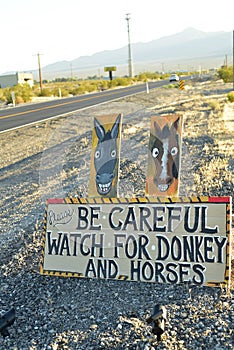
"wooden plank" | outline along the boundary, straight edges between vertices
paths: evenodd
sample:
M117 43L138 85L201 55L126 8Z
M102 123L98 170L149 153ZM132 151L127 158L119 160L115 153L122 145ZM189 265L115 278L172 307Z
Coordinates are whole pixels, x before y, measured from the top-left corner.
M87 198L82 202L76 199L72 199L68 202L66 198L62 201L48 201L45 217L45 225L44 242L40 269L41 273L53 276L98 278L139 281L145 282L175 284L182 283L190 283L194 285L219 286L221 284L229 288L231 276L231 197L194 197L188 198L144 197L144 201L139 202L135 199L119 198L117 203L111 198L99 198L95 200Z
M89 193L89 197L117 197L118 195L119 164L122 118L122 114L117 115L107 115L94 118L94 125L92 133L92 148L90 170Z
M151 121L149 145L148 162L146 185L146 194L150 196L178 196L180 172L181 151L183 116L173 115L167 115L165 116L152 116Z

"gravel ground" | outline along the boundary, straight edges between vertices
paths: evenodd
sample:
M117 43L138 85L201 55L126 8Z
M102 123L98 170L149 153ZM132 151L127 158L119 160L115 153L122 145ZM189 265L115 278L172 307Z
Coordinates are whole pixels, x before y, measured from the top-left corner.
M104 114L123 113L123 122L119 196L144 196L148 140L149 136L150 116L155 114L182 113L184 117L183 150L180 195L190 195L233 196L234 170L233 149L234 105L227 102L226 96L232 85L219 82L193 82L187 85L184 91L160 88L149 94L144 93L56 119L0 134L1 146L0 170L1 190L0 202L1 206L0 249L1 268L0 273L0 315L14 306L16 313L16 320L9 330L10 335L6 337L0 336L0 349L7 350L42 349L120 349L138 350L163 349L191 349L218 350L234 349L233 334L234 300L234 276L232 275L231 290L227 291L221 288L201 287L194 287L186 285L170 285L121 281L51 277L39 275L39 263L41 256L41 246L43 231L43 219L46 198L70 196L87 196L88 191L92 117ZM153 332L152 325L147 323L147 319L150 315L155 304L164 305L167 311L165 330L160 341Z

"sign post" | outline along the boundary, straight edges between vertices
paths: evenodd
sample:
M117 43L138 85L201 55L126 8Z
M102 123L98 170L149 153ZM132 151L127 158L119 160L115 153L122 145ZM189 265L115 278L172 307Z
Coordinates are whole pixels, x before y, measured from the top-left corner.
M179 86L180 90L184 90L184 80L180 80L179 82Z
M13 106L15 107L15 92L13 91L12 90L11 94Z
M149 86L147 81L146 84L146 93L149 94Z
M116 71L116 66L112 66L110 67L104 67L104 72L109 72L109 79L112 80L113 79L112 75L112 71Z

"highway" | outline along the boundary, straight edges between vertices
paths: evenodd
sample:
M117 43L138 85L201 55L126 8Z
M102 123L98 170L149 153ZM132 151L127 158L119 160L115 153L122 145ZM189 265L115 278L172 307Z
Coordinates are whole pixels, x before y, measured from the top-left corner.
M104 103L122 98L128 96L143 92L146 92L146 84L138 84L140 85L129 86L125 88L104 91L96 93L82 95L66 98L57 99L47 102L35 103L6 108L0 110L0 133L25 126L31 124L36 123L60 116L75 112L87 108ZM168 84L168 81L158 81L156 82L149 82L148 85L149 91L162 86Z

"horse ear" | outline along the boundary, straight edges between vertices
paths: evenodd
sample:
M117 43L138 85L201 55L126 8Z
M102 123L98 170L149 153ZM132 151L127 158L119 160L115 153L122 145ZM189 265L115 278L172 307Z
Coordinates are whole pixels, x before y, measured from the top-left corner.
M154 123L155 135L159 138L157 139L161 140L165 138L168 138L169 134L169 129L168 124L164 125L163 129L160 129L160 128L156 121Z
M179 128L179 123L180 119L179 116L174 122L171 127L172 130L174 127L177 132Z
M111 130L111 137L114 139L118 137L119 127L120 120L121 118L121 114L119 114Z
M94 123L96 134L99 140L102 141L105 135L105 129L103 127L95 117L94 119Z

